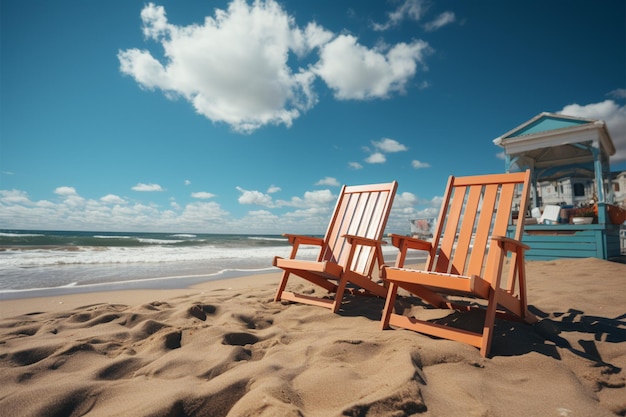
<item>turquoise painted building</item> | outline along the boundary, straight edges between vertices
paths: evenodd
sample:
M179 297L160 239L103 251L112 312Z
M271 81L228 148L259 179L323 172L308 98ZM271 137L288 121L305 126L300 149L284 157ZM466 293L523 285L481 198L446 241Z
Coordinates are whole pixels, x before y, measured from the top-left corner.
M530 207L543 208L540 192L542 184L552 183L561 184L564 179L572 178L582 183L592 184L593 194L598 207L597 223L586 225L564 223L550 224L526 224L523 241L532 248L527 253L527 259L542 259L595 257L602 259L612 259L620 256L619 225L612 224L606 209L614 202L609 159L616 151L612 140L604 121L587 119L544 112L497 138L492 141L504 150L506 173L530 169L532 182ZM520 213L520 222L524 217L524 213Z

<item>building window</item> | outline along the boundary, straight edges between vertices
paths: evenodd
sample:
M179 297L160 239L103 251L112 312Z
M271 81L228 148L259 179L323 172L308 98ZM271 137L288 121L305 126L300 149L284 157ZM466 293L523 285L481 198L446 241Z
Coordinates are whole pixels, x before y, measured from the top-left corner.
M583 197L585 196L585 192L584 185L581 183L575 183L573 184L574 192L574 196L577 197Z

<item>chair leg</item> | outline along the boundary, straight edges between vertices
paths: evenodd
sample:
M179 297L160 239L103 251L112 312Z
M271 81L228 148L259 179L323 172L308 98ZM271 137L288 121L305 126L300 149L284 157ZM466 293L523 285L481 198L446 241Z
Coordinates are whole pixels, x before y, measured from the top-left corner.
M274 301L277 302L281 300L282 294L287 284L290 273L288 271L284 271L282 277L281 282L279 286L275 295Z
M481 345L480 349L480 353L482 357L486 357L489 353L492 340L493 336L493 329L495 324L495 320L497 309L497 291L491 289L490 291L483 329Z
M393 313L398 287L396 283L390 282L389 285L385 305L382 316L381 321L381 330L385 330L385 329L389 328L389 323L392 312Z
M346 287L347 285L347 277L343 276L342 276L339 281L336 291L334 302L332 306L332 309L333 313L337 313L341 305Z

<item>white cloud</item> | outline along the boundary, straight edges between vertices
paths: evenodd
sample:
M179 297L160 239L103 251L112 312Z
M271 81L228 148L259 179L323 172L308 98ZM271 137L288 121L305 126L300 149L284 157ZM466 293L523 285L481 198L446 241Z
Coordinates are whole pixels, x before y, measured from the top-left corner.
M269 194L271 194L282 191L281 190L281 188L277 186L273 185L272 185L268 188L267 193Z
M330 177L325 177L317 182L317 183L314 184L317 186L323 186L321 185L330 186L339 186L341 185L336 178Z
M622 99L626 98L626 89L620 88L621 89L616 89L608 93L607 95L616 99Z
M60 196L64 197L64 204L72 209L72 210L85 205L86 201L85 199L78 195L77 190L73 187L66 186L57 187L54 191L54 193Z
M98 200L85 199L79 195L70 187L59 187L54 191L65 198L52 202L46 200L30 201L25 191L16 190L0 190L0 228L43 229L56 228L70 230L110 230L112 224L119 230L136 231L179 231L184 230L218 232L226 233L233 230L233 222L228 213L215 202L194 202L183 207L172 200L168 209L164 210L151 203L119 204L111 204L121 198L110 193Z
M417 160L413 160L411 163L413 168L417 169L426 168L430 167L431 165L428 163Z
M277 219L279 217L266 210L253 210L255 211L250 211L249 210L248 215L259 218L273 219Z
M99 199L101 200L100 201L106 204L125 204L126 202L124 199L116 195L112 194L108 194Z
M505 160L506 156L504 151L497 153L496 156L498 159Z
M30 205L32 203L28 197L27 193L25 191L15 190L0 190L0 203L9 204L26 204Z
M274 207L274 203L272 197L259 191L253 190L246 190L238 186L236 189L242 193L238 199L239 204L254 205L258 205L266 207Z
M442 13L434 20L425 24L424 27L426 31L434 31L440 29L440 28L449 24L455 22L456 18L454 12L445 11L447 12Z
M277 202L278 206L285 207L285 206L303 208L327 208L328 204L335 201L336 197L329 189L310 191L305 192L303 197L292 197L290 201L281 200Z
M87 199L69 191L61 198L54 201L41 200L31 201L26 192L19 190L0 190L0 229L46 229L55 228L69 230L110 230L112 224L116 230L139 231L230 233L234 230L245 230L250 233L279 233L288 232L312 234L324 233L337 197L328 189L303 192L302 196L272 202L269 196L259 192L240 189L251 201L260 196L260 202L269 203L266 208L250 211L242 217L235 218L215 201L196 201L186 204L178 204L173 197L169 199L169 205L165 208L148 201L134 203L127 201L123 204L112 204L117 200L115 194L108 194L98 200ZM408 226L406 219L415 218L416 210L412 205L417 198L411 193L397 194L393 209L394 217L388 224L392 231L402 233Z
M316 104L318 97L312 86L317 76L321 77L340 99L360 99L385 98L394 92L403 92L409 80L415 75L418 63L429 48L425 42L400 43L390 47L386 52L361 46L355 37L347 35L338 36L313 22L306 24L304 31L296 25L295 20L274 0L258 0L249 5L245 0L233 0L226 10L216 10L214 17L206 17L203 23L186 26L178 26L169 22L164 7L148 3L141 12L144 34L148 40L157 41L164 51L162 63L148 51L135 48L118 51L121 72L132 77L143 88L160 90L169 98L183 97L202 115L213 121L227 123L236 131L248 133L268 124L282 124L287 126ZM290 67L289 57L291 53L303 58L315 51L320 53L320 61L307 67Z
M164 191L160 185L156 184L149 184L139 183L133 187L132 186L132 190L136 191L145 192L160 192Z
M214 194L207 192L193 192L191 195L192 198L203 199L209 199L215 197L215 194Z
M187 204L180 217L177 222L188 225L197 225L196 227L200 228L201 227L206 228L208 224L212 224L216 222L223 222L228 215L228 212L224 211L218 203L214 202L192 202L194 203Z
M611 157L611 163L620 163L626 161L626 106L621 106L612 100L606 100L602 102L585 105L573 104L565 106L563 109L557 112L566 115L591 119L604 120L611 136L616 149L616 154Z
M417 196L415 194L408 192L401 192L403 193L398 193L394 199L394 207L398 208L402 208L411 207L417 205L419 201Z
M74 187L63 186L61 187L57 187L54 192L55 194L63 196L72 196L77 195L77 193Z
M380 141L372 141L372 144L378 149L383 152L388 153L392 153L396 152L407 151L408 149L406 146L400 143L393 139L388 138L384 138Z
M392 47L386 52L367 48L359 44L356 37L349 35L341 35L322 47L320 62L314 68L315 73L320 76L333 91L336 98L341 99L363 99L386 98L393 92L403 92L407 83L415 74L417 70L417 63L423 62L423 57L430 49L427 43L419 40L409 43L400 43Z
M237 131L250 132L266 124L284 124L288 126L306 110L315 104L316 98L311 87L314 77L308 70L300 69L293 71L287 64L289 52L304 53L312 46L325 42L328 36L312 22L304 32L297 28L293 19L274 0L256 1L250 6L243 0L233 0L226 10L216 10L215 17L206 17L202 25L179 26L169 23L163 7L149 3L141 13L145 36L160 43L164 49L166 60L163 65L147 51L132 49L119 51L120 71L133 77L142 86L150 89L157 88L175 96L182 96L191 103L197 112L214 121L227 123Z
M372 164L386 163L386 158L384 154L380 152L376 152L371 155L365 159L366 162Z
M374 30L380 31L384 31L399 24L402 20L409 19L416 21L419 21L426 9L425 1L421 0L405 0L397 9L387 14L388 19L384 24L378 24L374 23L373 26Z
M184 185L189 186L187 185L191 185L191 181L189 180L185 180L184 183Z
M363 168L363 167L360 163L356 162L349 162L348 165L351 169L359 170Z

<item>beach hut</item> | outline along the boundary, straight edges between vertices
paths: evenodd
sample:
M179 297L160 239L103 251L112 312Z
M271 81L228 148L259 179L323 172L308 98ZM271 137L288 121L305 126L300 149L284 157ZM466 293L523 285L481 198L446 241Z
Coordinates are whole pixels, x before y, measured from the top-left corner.
M531 169L531 209L536 213L558 213L540 224L532 224L536 221L526 213L519 213L518 221L526 221L523 241L532 248L527 252L527 259L583 258L588 257L607 259L620 256L619 226L614 213L621 211L615 204L609 160L616 150L604 121L587 119L544 112L493 140L494 144L504 149L505 173ZM590 205L591 200L597 213L592 224L574 224L569 215L578 206Z

